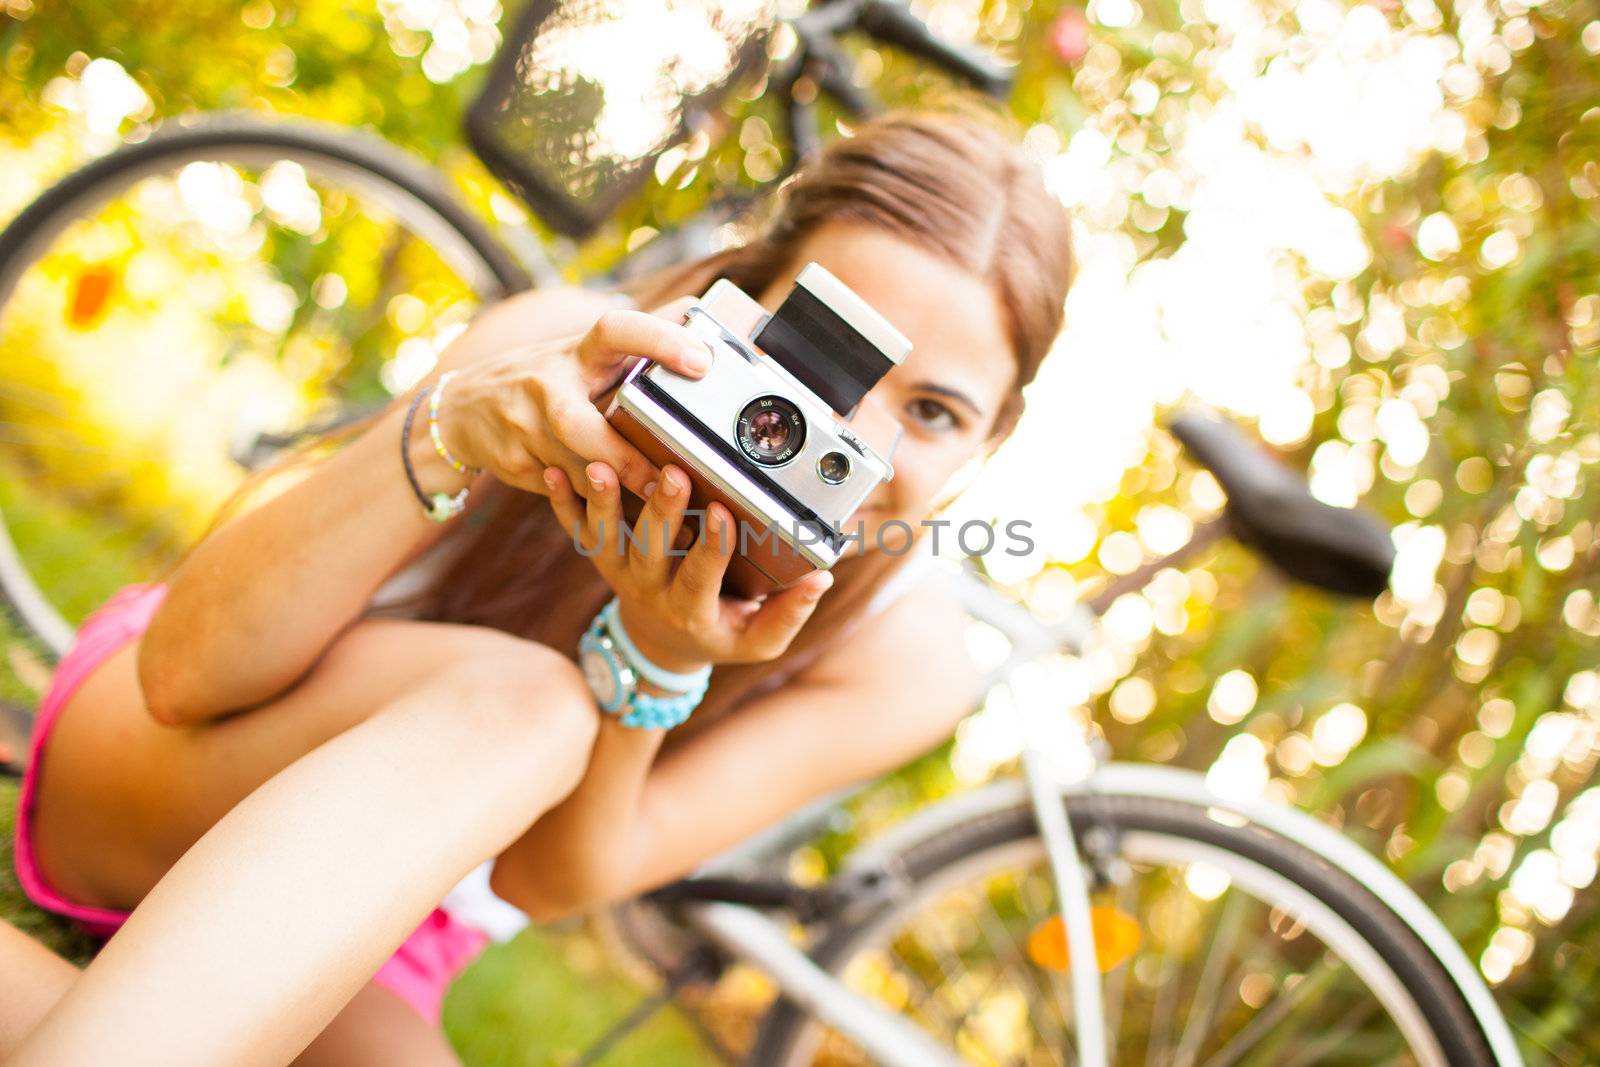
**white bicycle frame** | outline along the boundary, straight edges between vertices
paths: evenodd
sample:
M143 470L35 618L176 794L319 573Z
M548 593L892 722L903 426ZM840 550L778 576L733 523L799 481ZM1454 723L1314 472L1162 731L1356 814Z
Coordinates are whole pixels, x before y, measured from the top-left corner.
M1036 729L1025 729L1021 779L1004 779L929 806L854 850L844 862L845 872L880 866L906 846L984 814L1032 805L1056 888L1071 951L1069 960L1078 1063L1086 1067L1107 1067L1110 1061L1090 912L1090 881L1066 816L1065 796L1097 794L1165 799L1228 813L1301 844L1381 897L1437 958L1462 991L1501 1067L1523 1067L1514 1037L1475 967L1448 930L1406 883L1358 845L1309 815L1272 801L1223 797L1208 789L1203 776L1191 771L1140 764L1093 764L1089 774L1071 782L1061 774L1061 753L1051 751ZM821 1022L841 1032L883 1067L955 1067L964 1061L906 1018L848 988L795 945L783 927L757 910L738 904L699 902L684 907L689 923L725 952L764 971L789 998ZM1001 629L1013 643L1009 657L988 676L991 684L1043 652L1080 649L1095 615L1085 607L1049 627L975 578L963 580L965 604L973 615ZM753 857L769 854L773 845L854 790L824 798L777 826L707 864L697 873L729 872Z

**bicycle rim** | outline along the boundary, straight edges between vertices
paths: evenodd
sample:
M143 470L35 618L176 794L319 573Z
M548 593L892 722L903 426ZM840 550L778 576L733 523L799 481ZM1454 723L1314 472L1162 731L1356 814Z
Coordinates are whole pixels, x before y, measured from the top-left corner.
M1227 1064L1491 1064L1485 1042L1443 970L1376 898L1293 843L1255 828L1217 822L1201 809L1171 802L1107 797L1093 803L1121 831L1117 854L1130 876L1117 890L1097 898L1107 942L1117 941L1115 913L1138 923L1139 945L1120 960L1102 959L1107 1022L1115 1065L1215 1067ZM1027 808L975 820L900 855L910 885L903 896L867 920L826 937L812 955L853 989L903 1011L976 1064L1072 1064L1070 984L1064 970L1038 965L1026 939L1049 916L1052 896L1043 848ZM780 999L748 1062L779 1067L869 1063L842 1035L826 1030ZM1081 829L1087 814L1074 802L1073 821Z
M60 657L84 615L120 585L154 576L191 542L238 481L279 455L282 442L378 408L422 373L447 338L463 327L478 303L528 285L526 276L425 165L370 135L306 121L284 122L225 115L183 121L80 167L47 190L0 234L0 592L21 632L7 619L5 640L26 640L45 660Z

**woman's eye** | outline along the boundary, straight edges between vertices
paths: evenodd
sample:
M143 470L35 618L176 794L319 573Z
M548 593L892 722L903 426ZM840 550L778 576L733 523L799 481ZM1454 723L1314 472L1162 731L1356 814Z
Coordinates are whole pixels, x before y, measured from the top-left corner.
M908 404L908 408L918 420L936 429L944 430L959 428L960 422L949 408L938 401L924 397L914 399Z

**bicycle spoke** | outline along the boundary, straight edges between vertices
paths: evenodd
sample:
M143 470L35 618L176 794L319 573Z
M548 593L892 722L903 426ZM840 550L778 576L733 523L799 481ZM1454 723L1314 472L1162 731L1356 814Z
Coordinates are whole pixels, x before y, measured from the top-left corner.
M1315 976L1307 974L1291 989L1272 1000L1237 1034L1225 1045L1205 1061L1200 1067L1231 1067L1252 1051L1273 1029L1293 1012L1305 999L1321 977L1330 973L1335 965L1329 956L1324 958L1320 965L1324 970Z
M919 1012L926 1006L938 1016L939 1022L949 1030L949 1036L952 1041L957 1032L956 1025L950 1018L944 1006L939 1002L937 988L928 984L925 978L895 949L891 948L889 952L889 958L895 970L915 982L923 991L921 996L915 998L907 1008Z
M942 979L938 985L930 985L914 966L900 954L899 949L890 949L893 957L901 970L909 976L916 979L927 993L920 1003L931 1008L936 1020L947 1032L944 1036L953 1044L959 1032L959 1025L951 1018L948 1007L941 1001L940 991L949 988L951 984L945 971L941 968Z
M1192 1067L1206 1033L1212 1023L1223 992L1218 973L1231 953L1244 919L1243 894L1230 890L1222 909L1223 914L1214 923L1205 961L1196 980L1195 997L1206 996L1204 1010L1197 1010L1193 999L1179 1041L1178 1048L1173 1060L1174 1067ZM1229 947L1226 953L1218 952L1225 940Z
M1037 1016L1042 1028L1047 1014L1054 1017L1059 1044L1050 1045L1052 1055L1058 1064L1063 1062L1060 1050L1067 1047L1068 1033L1065 1020L1060 1015L1059 1006L1039 982L1038 968L1026 960L1007 930L1003 919L995 908L992 899L984 893L985 908L980 911L980 921L991 941L998 940L1003 943L1005 952L1015 968L1027 976L1022 982L1032 1013ZM1047 1003L1056 1010L1046 1013L1041 1002Z
M950 980L950 973L962 974L966 971L959 950L948 941L944 928L941 924L935 922L931 924L937 932L938 945L931 946L940 958L936 960L940 965L943 979L942 986L954 988L956 984ZM952 1035L952 1043L960 1035L963 1023L981 1003L981 999L975 998L968 1004L964 1004L957 1008L961 1021L957 1023Z
M1122 1021L1126 1006L1128 979L1132 969L1131 957L1114 969L1108 977L1108 989L1104 1001L1107 1012L1106 1032L1111 1056L1115 1061ZM1114 905L1120 914L1132 914L1135 906L1133 898L1135 880L1131 872L1116 889Z
M993 991L1005 974L1004 970L997 968L983 988L972 998L972 1002L961 1015L958 1021L957 1035L963 1032L969 1032L968 1028L976 1013L982 1008L987 997ZM1058 1065L1061 1060L1057 1059Z
M1282 1067L1307 1067L1320 1061L1329 1052L1344 1045L1377 1007L1371 1003L1346 1015L1340 1026L1305 1042L1296 1052L1292 1060L1282 1061Z
M1177 997L1175 975L1176 962L1168 952L1165 939L1163 939L1158 958L1160 963L1156 1001L1152 1023L1146 1034L1146 1067L1166 1067L1165 1061L1154 1057L1158 1043L1155 1039L1155 1022L1160 1021L1160 1031L1164 1037L1170 1034L1172 1016L1175 1010ZM1158 1044L1164 1048L1164 1040Z

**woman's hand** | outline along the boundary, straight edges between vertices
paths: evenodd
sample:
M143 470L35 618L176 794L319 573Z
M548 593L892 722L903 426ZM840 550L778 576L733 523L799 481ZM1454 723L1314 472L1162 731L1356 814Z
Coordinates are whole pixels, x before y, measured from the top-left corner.
M622 483L642 498L660 475L652 462L609 424L595 402L641 357L660 362L679 374L698 378L711 363L706 343L680 323L691 297L649 312L618 308L603 311L586 332L531 344L516 341L517 327L532 328L519 308L496 305L453 343L490 350L460 367L443 395L438 423L447 448L464 465L481 468L505 483L530 492L548 494L542 472L548 467L560 468L584 496L592 495L583 468L598 459L621 474Z
M709 505L700 536L686 550L674 549L690 495L690 480L682 468L666 464L654 492L648 495L630 536L623 537L624 519L617 476L605 462L590 463L583 474L592 492L585 505L560 467L547 469L545 477L554 512L616 593L625 630L648 659L667 670L689 672L704 665L764 661L776 658L786 649L834 578L830 572L817 572L789 589L755 601L718 595L738 535L731 514L719 502Z

